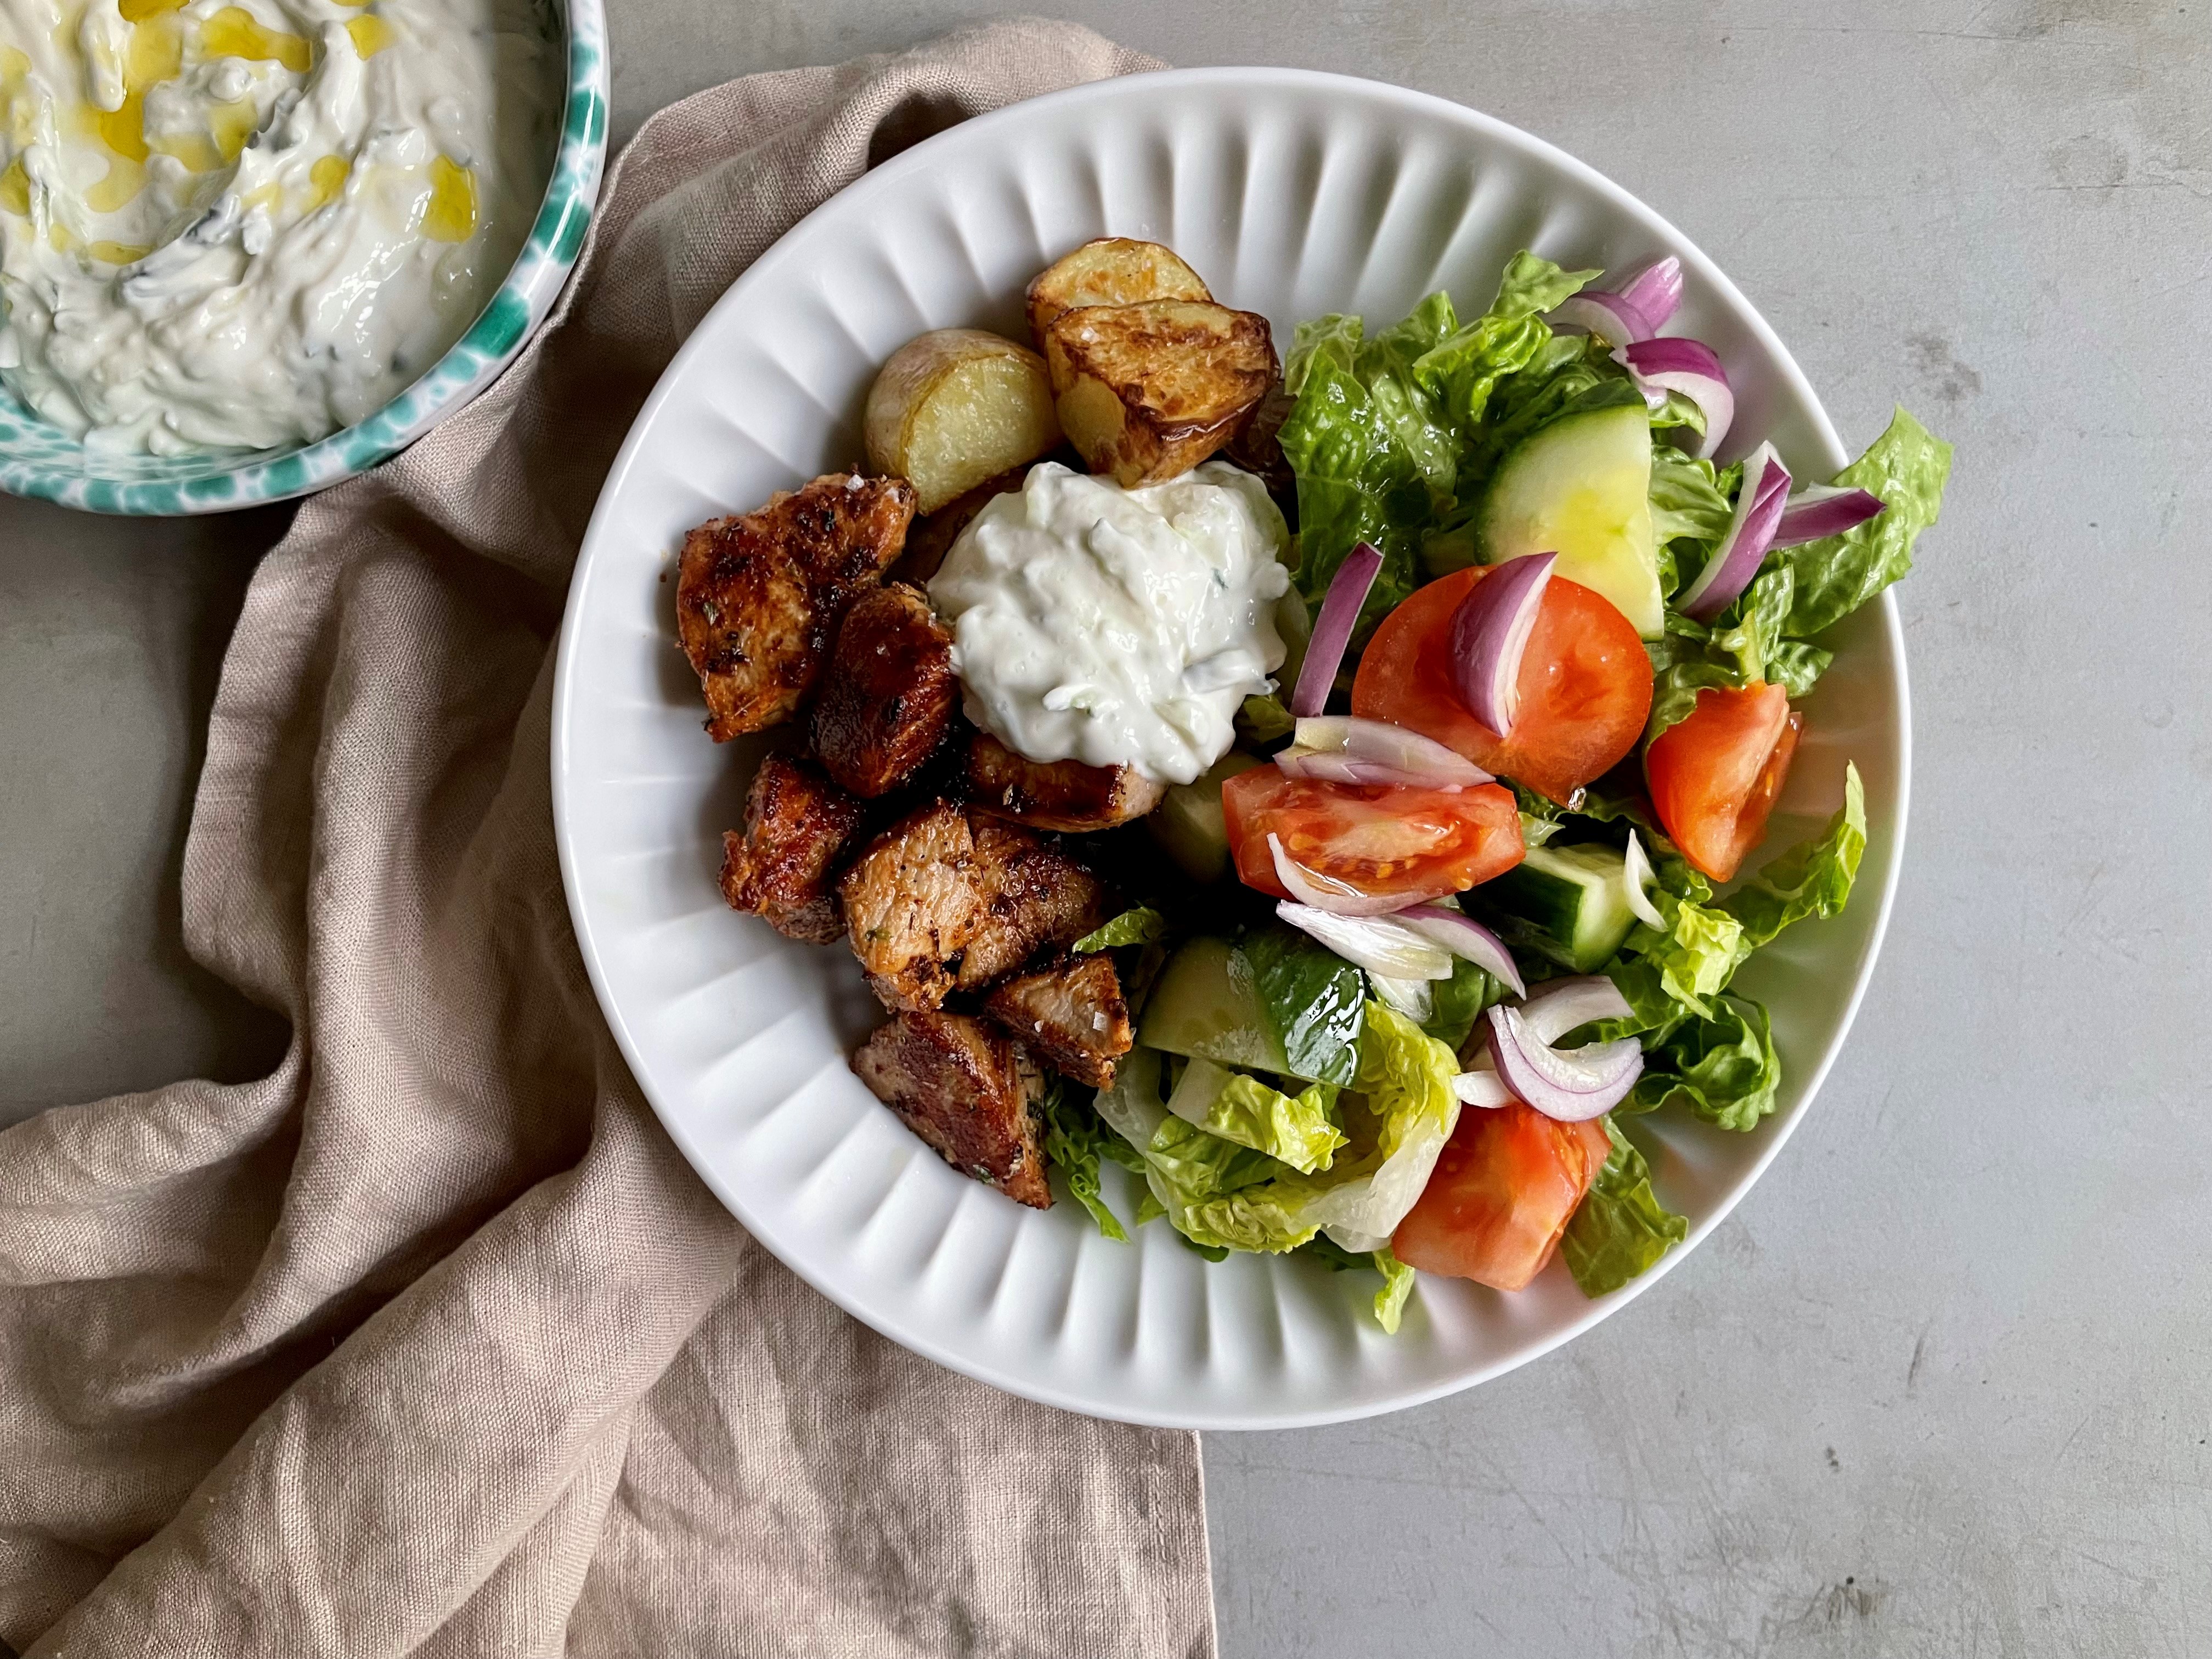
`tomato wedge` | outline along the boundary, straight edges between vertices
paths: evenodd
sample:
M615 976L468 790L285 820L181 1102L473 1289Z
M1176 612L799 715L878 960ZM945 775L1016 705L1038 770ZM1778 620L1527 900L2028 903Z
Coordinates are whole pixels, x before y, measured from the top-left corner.
M1647 747L1644 767L1654 809L1668 833L1692 866L1718 882L1730 879L1761 838L1797 747L1803 717L1789 708L1786 690L1779 685L1756 684L1739 689L1707 688L1699 691L1693 712L1662 733Z
M1552 1119L1516 1100L1496 1109L1464 1108L1424 1192L1393 1235L1391 1247L1400 1261L1423 1271L1468 1279L1504 1291L1525 1288L1546 1265L1574 1211L1609 1155L1610 1143L1601 1120L1570 1125Z
M1434 897L1474 887L1516 866L1523 854L1516 804L1510 792L1493 783L1455 791L1401 785L1354 785L1289 777L1272 764L1233 775L1221 785L1225 829L1240 879L1256 890L1290 897L1277 874L1267 838L1276 835L1290 857L1305 868L1377 896Z
M1477 763L1561 803L1626 757L1642 732L1652 697L1652 667L1636 629L1613 605L1586 587L1553 574L1549 580L1519 670L1519 711L1511 732L1501 738L1469 713L1455 681L1449 642L1452 623L1461 602L1490 569L1478 565L1453 574L1419 589L1384 619L1362 657L1352 694L1354 714L1395 722L1443 743Z

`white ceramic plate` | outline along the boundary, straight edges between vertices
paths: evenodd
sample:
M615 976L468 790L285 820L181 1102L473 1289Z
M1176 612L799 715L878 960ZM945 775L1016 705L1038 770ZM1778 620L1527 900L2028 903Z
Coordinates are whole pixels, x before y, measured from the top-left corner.
M1838 629L1837 663L1808 702L1808 732L1771 833L1776 846L1804 836L1838 803L1846 757L1866 779L1871 837L1856 895L1843 919L1802 927L1757 958L1741 982L1770 1004L1788 1076L1779 1113L1753 1134L1729 1134L1671 1113L1642 1120L1662 1199L1692 1219L1690 1240L1627 1290L1587 1302L1559 1263L1516 1296L1423 1275L1399 1334L1384 1337L1366 1311L1376 1279L1248 1255L1210 1266L1156 1223L1124 1245L1103 1240L1070 1202L1036 1213L952 1171L876 1102L847 1069L846 1054L881 1018L848 951L793 945L719 898L720 832L738 825L757 744L709 743L696 685L673 641L672 558L685 530L860 456L860 412L876 367L916 331L975 324L1023 338L1021 293L1043 264L1091 236L1117 233L1172 245L1228 303L1267 314L1283 347L1299 319L1347 309L1392 321L1438 285L1469 315L1487 306L1504 259L1524 245L1571 265L1616 268L1673 252L1687 268L1687 296L1676 327L1715 346L1739 389L1738 432L1771 434L1800 473L1826 477L1848 457L1783 345L1711 262L1650 210L1582 164L1506 125L1439 100L1348 77L1236 68L1166 73L1090 85L969 122L879 167L804 222L757 263L701 324L647 404L607 483L580 558L561 641L552 755L559 844L570 907L595 988L629 1064L677 1144L754 1235L822 1291L882 1333L947 1365L1026 1396L1103 1417L1203 1428L1287 1426L1378 1413L1468 1387L1543 1353L1650 1288L1716 1225L1782 1146L1843 1040L1873 963L1895 881L1906 801L1908 723L1900 633L1887 597Z

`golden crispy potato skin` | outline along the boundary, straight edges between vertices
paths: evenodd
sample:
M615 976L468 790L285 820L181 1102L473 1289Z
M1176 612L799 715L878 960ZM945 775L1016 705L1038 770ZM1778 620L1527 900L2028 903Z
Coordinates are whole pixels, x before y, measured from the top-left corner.
M1084 244L1037 275L1027 290L1028 319L1040 353L1045 352L1047 330L1066 311L1089 306L1120 306L1156 300L1212 301L1212 295L1199 276L1172 251L1158 243L1124 238L1099 238Z
M777 496L755 513L713 520L688 533L680 555L677 597L678 637L702 686L709 714L706 728L716 742L776 725L797 712L815 684L844 611L857 594L875 585L902 550L916 499L905 479L832 474Z
M1189 470L1229 443L1276 380L1279 366L1265 318L1208 303L1157 300L1135 305L1088 307L1063 313L1047 330L1047 358L1061 427L1093 472L1110 475L1125 488L1163 481Z
M969 1016L908 1011L879 1029L852 1058L852 1067L871 1091L951 1166L1033 1208L1048 1209L1051 1203L1036 1103L1044 1081L1035 1063L1004 1031Z
M864 440L872 466L908 478L916 489L919 512L928 515L997 474L1030 463L1060 445L1060 436L1050 382L1041 356L1018 343L981 330L956 329L930 331L908 341L886 362L872 387L864 415Z
M951 635L933 615L927 598L916 588L893 583L861 596L846 611L811 722L814 749L824 769L844 788L864 799L881 796L908 779L937 750L950 727L959 696L951 662Z
M978 731L971 741L965 766L965 782L971 803L981 811L1017 820L1036 829L1081 833L1110 828L1150 812L1165 795L1165 786L1146 779L1130 767L1099 768L1073 760L1048 763L1030 762L988 733Z

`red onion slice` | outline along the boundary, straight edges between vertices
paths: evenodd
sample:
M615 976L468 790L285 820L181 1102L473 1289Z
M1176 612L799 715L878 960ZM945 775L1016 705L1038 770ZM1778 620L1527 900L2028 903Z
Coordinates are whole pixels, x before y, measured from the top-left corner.
M1418 905L1396 914L1395 920L1426 937L1455 956L1469 961L1510 988L1517 997L1526 995L1526 987L1508 948L1494 933L1454 907L1434 902Z
M1679 392L1696 404L1705 416L1705 431L1695 455L1708 459L1716 453L1734 420L1735 398L1718 356L1702 343L1685 337L1648 339L1622 346L1613 356L1627 368L1649 401L1658 404L1666 392Z
M1844 532L1885 511L1885 502L1864 489L1830 485L1811 485L1788 498L1769 549L1786 548Z
M1450 636L1452 663L1461 695L1475 718L1499 737L1508 734L1517 712L1519 674L1522 658L1558 555L1547 553L1516 558L1494 568L1470 590L1455 614Z
M1579 329L1617 346L1650 338L1656 331L1653 321L1640 307L1622 295L1601 290L1586 290L1566 300L1546 316L1547 322L1555 329Z
M1670 255L1648 264L1618 285L1618 295L1650 321L1655 331L1666 325L1679 309L1684 289L1684 280L1680 258Z
M1297 720L1291 748L1277 757L1277 763L1288 775L1321 777L1340 781L1395 783L1455 791L1494 781L1491 775L1436 740L1387 721L1351 716L1319 716Z
M1453 1079L1453 1091L1463 1104L1484 1109L1495 1109L1513 1103L1516 1098L1492 1066L1486 1064L1478 1068L1458 1073Z
M1729 527L1693 583L1674 601L1676 610L1700 623L1709 623L1737 598L1754 577L1768 550L1787 501L1790 477L1770 442L1763 442L1743 464L1742 482Z
M1374 975L1397 981L1423 981L1448 978L1452 970L1450 953L1389 916L1345 915L1301 903L1279 902L1275 912L1282 921L1310 934L1334 953Z
M1498 1073L1516 1097L1538 1111L1561 1121L1585 1121L1602 1115L1627 1095L1644 1066L1641 1045L1632 1036L1564 1053L1537 1041L1517 1011L1500 1006L1488 1010L1490 1050Z
M1290 858L1281 845L1279 836L1272 833L1267 837L1275 871L1285 890L1301 905L1336 916L1370 917L1387 915L1440 895L1431 894L1377 896L1367 894L1343 882L1306 868Z
M1656 873L1633 828L1628 836L1624 873L1627 886L1627 903L1632 914L1641 921L1660 933L1667 932L1666 920L1649 896L1648 886L1656 880Z
M1360 612L1382 563L1381 553L1370 544L1362 542L1348 553L1333 578L1321 605L1289 707L1294 716L1314 716L1322 714Z
M1594 1021L1629 1018L1633 1010L1612 979L1601 974L1566 977L1546 982L1523 1001L1518 1011L1528 1030L1536 1042L1549 1045L1571 1030Z

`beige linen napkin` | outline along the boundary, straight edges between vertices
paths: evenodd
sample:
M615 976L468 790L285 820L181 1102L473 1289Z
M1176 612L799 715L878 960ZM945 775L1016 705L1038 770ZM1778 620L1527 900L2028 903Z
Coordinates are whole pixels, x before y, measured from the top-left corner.
M645 1109L593 1006L555 866L547 777L551 648L573 556L605 469L660 367L726 284L797 218L886 153L968 114L1063 85L1151 65L1081 28L1023 21L962 33L902 56L750 78L692 98L651 119L616 169L565 313L490 392L390 466L309 502L256 576L223 672L184 866L185 933L198 958L293 1021L294 1042L275 1076L237 1087L197 1082L51 1113L0 1135L0 1637L36 1655L1212 1655L1213 1644L1196 1440L1089 1421L1011 1399L905 1353L840 1314L750 1242L692 1175Z

